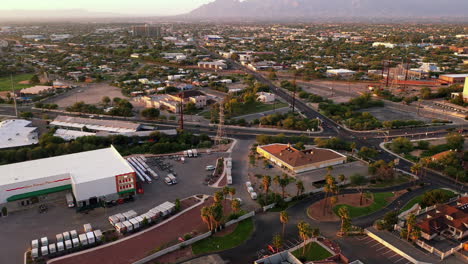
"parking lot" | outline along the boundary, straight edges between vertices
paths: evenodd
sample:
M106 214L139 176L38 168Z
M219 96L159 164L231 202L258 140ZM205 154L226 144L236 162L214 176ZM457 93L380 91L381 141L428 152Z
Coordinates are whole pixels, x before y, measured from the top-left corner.
M346 256L352 261L356 260L358 259L364 263L394 264L408 264L412 263L397 253L372 238L367 236L361 237L350 237L342 238L337 241Z

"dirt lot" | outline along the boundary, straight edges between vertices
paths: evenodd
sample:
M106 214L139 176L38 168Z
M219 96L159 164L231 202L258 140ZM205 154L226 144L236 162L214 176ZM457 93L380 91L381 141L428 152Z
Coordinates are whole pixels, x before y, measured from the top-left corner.
M325 200L323 199L311 205L307 210L308 216L318 221L338 221L341 219L336 215L335 215L329 202L330 201L328 198L325 212L323 211ZM355 193L357 194L352 194L338 195L338 201L336 205L344 204L356 207L367 207L373 203L373 198L367 200L363 198L363 203L364 204L360 205L360 193Z
M86 84L69 92L46 101L49 103L53 103L57 104L62 108L70 106L79 101L83 101L88 104L97 104L101 102L102 97L107 96L111 98L118 97L122 98L126 97L122 95L120 88L112 86L106 83L94 83L90 84Z

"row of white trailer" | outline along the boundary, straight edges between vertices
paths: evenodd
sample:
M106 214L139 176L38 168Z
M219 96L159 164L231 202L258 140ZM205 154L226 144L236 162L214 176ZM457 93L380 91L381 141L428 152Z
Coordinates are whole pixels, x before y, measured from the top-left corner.
M183 153L185 157L196 157L198 156L198 152L197 149L192 149L188 150L183 152Z
M147 223L149 224L157 221L159 218L167 216L175 211L175 204L170 202L166 202L154 208L153 208L147 212L138 216L138 214L133 210L128 211L124 213L120 213L115 215L110 216L108 219L110 223L116 230L118 232L122 234L129 232L135 231L141 228L146 218Z
M142 182L144 182L151 183L152 181L151 177L155 178L153 179L158 179L158 174L153 170L146 164L146 157L142 156L138 156L140 157L133 157L127 158L127 161L131 167L135 170L137 175Z
M258 195L257 194L252 186L252 185L250 181L247 181L246 184L247 189L250 195L253 200L256 200Z
M90 246L102 241L102 234L101 230L92 230L91 224L85 224L84 227L85 233L80 234L75 230L67 231L56 235L56 242L49 243L48 237L42 237L40 240L36 239L31 242L31 256L34 260L40 256L52 256L58 254L62 254L71 249L75 248L79 248L85 246Z

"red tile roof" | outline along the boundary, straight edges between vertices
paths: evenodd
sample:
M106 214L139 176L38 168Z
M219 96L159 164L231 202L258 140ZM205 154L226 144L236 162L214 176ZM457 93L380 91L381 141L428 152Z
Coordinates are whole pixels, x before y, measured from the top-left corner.
M457 201L457 206L447 205L441 205L436 207L436 209L428 213L429 218L422 221L418 225L424 232L428 234L432 234L440 232L444 230L449 226L453 227L464 232L464 231L468 230L464 223L468 223L468 210L465 209L468 207L468 197L462 197Z
M270 145L260 146L260 148L266 151L272 155L293 167L297 167L306 165L314 163L322 162L330 160L344 157L344 156L329 149L325 149L315 148L303 151L298 150L287 144L272 144Z

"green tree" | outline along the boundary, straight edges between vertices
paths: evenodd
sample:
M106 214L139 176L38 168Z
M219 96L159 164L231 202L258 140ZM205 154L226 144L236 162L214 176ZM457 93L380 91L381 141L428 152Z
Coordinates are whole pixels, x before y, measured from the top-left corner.
M464 141L464 136L458 133L451 133L446 136L447 145L451 148L450 149L456 150L463 151Z
M302 195L305 189L304 186L303 182L300 180L296 182L296 186L297 190L296 196L298 196Z
M351 225L350 219L349 210L347 206L343 206L339 208L337 213L341 220L341 224L340 231L342 234L347 234L347 232L349 232Z
M262 182L264 190L265 190L265 194L267 195L270 187L271 185L271 177L267 175L264 175L262 178Z
M111 100L108 96L104 96L103 98L102 96L101 102L104 106L108 106L110 104Z
M279 252L283 245L283 240L281 235L278 234L273 237L273 246L276 248L276 252Z
M412 151L413 150L413 146L412 142L408 139L403 137L399 137L395 139L394 139L392 143L391 144L391 149L393 152L400 153L408 153Z
M240 201L237 199L235 199L231 201L231 206L232 210L236 213L239 212L241 205Z
M286 225L289 221L289 216L287 212L285 211L281 211L280 214L280 221L282 224L282 235L284 238L285 228Z
M35 85L40 83L40 79L39 78L35 73L31 78L29 82L31 84Z
M311 238L312 234L312 229L309 224L303 221L300 221L297 226L300 238L303 240L303 250L302 254L303 256L305 255L306 245L306 241Z

